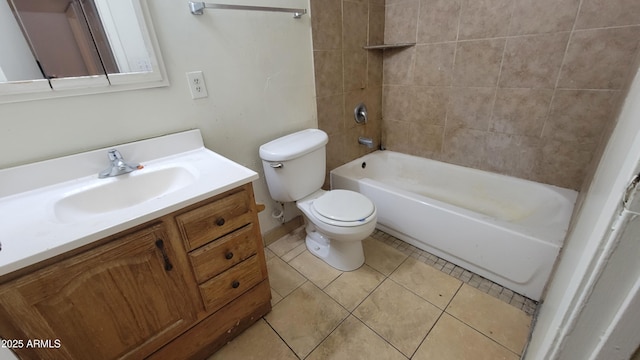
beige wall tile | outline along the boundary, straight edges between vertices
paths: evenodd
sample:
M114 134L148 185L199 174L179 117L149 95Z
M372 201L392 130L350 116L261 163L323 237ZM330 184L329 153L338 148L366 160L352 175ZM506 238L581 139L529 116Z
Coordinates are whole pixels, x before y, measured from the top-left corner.
M562 90L561 90L557 90L552 103L549 116L543 131L543 137L557 140L574 141L588 143L598 143L602 132L608 123L615 120L613 117L618 95L617 91Z
M415 360L429 360L433 359L444 360L518 360L519 356L502 346L460 321L445 313L443 314L425 340L412 358Z
M569 43L558 85L562 88L583 89L621 89L628 80L627 75L636 55L640 38L640 26L620 28L575 31Z
M569 32L564 33L560 33L541 35L516 37L507 39L499 85L503 87L546 88L553 89L555 85L569 37Z
M399 352L355 317L350 316L324 341L311 353L307 360L333 360L356 359L371 359L402 360L406 358Z
M444 126L447 113L447 108L449 101L449 95L450 89L446 87L409 87L410 106L408 115L406 119L407 120L417 124L434 125Z
M385 118L382 125L382 144L389 150L406 153L410 152L413 145L408 142L410 122L389 120Z
M450 314L465 323L519 355L522 351L528 337L531 318L522 311L472 287L464 284L446 309L446 313ZM500 317L495 315L500 313Z
M350 272L344 272L323 290L349 311L353 311L386 277L367 265L364 265L358 269Z
M462 282L428 265L418 261L410 257L397 269L389 277L398 283L441 309L445 308L451 300L462 284Z
M347 92L358 89L363 89L366 87L367 77L367 51L362 49L350 51L345 50L343 53L344 69L344 91Z
M289 264L309 280L313 282L317 286L322 289L338 277L342 272L332 267L312 254L308 251L303 251L302 253L290 261Z
M328 133L329 136L341 132L343 129L343 120L344 116L343 95L335 95L317 98L318 127Z
M505 39L493 39L491 40L485 40L462 42L458 42L457 47L454 69L453 82L453 86L496 86L505 43Z
M413 74L415 51L414 47L406 49L395 49L385 50L384 53L383 81L384 85L411 85L413 80Z
M567 31L571 32L580 0L516 0L509 32L510 35L537 34Z
M487 164L487 170L522 178L534 178L535 172L539 169L538 165L541 153L541 141L539 136L526 136L495 133L491 132L487 134L486 154Z
M310 0L310 9L312 20L312 28L313 46L314 50L338 50L342 48L342 0Z
M514 0L462 0L462 8L460 22L459 39L475 39L499 37L507 35Z
M368 5L366 2L362 3L347 1L343 1L343 21L342 25L343 33L343 48L346 50L362 50L362 46L367 45L368 29Z
M376 5L371 3L369 4L368 43L370 45L379 45L384 43L385 13L385 6Z
M428 43L449 41L453 41L457 40L458 25L461 3L462 0L421 0L418 24L417 43Z
M350 160L346 155L344 148L344 140L345 136L344 132L330 136L329 141L326 148L327 164L327 172L349 161Z
M463 128L449 128L447 127L445 131L442 158L444 161L464 166L479 168L486 163L485 149L487 132L478 130Z
M497 90L496 99L491 118L490 126L490 130L497 132L516 135L537 136L541 136L543 126L547 118L549 108L553 94L553 90L549 89L511 89L501 88Z
M581 29L628 25L635 25L640 24L640 2L633 0L583 0L576 23L576 29Z
M314 51L314 62L316 91L316 96L320 97L341 94L343 91L343 76L342 51L337 50L333 51Z
M417 21L419 5L419 0L409 0L396 3L387 2L385 13L385 22L384 39L386 44L399 43L416 42L416 37Z
M412 87L408 86L383 86L383 108L382 112L384 120L407 121L410 115L412 99L411 96Z
M459 128L459 127L486 131L489 127L495 92L495 88L452 88L448 105L446 125L447 129Z
M380 87L383 83L383 56L382 52L376 51L367 51L367 87Z
M440 309L402 287L391 280L387 279L352 313L354 315L408 357L412 355L442 312Z
M409 154L423 157L436 158L442 153L442 147L444 131L444 126L433 125L420 123L411 123L409 126L409 137L406 141L410 144Z
M443 43L445 44L422 45L415 47L415 66L413 84L418 85L432 86L436 85L441 86L447 86L451 84L455 47L455 43Z
M265 316L266 320L287 344L299 357L304 358L346 318L349 314L345 309L320 290L312 282L307 282L277 304L270 313Z
M260 320L232 341L228 343L221 349L208 359L209 360L241 359L246 360L258 360L265 359L265 354L274 359L289 360L294 360L299 359L291 350L264 320Z
M597 143L583 143L563 140L543 139L542 153L538 170L535 174L540 177L534 180L572 189L579 190L583 179L593 158Z

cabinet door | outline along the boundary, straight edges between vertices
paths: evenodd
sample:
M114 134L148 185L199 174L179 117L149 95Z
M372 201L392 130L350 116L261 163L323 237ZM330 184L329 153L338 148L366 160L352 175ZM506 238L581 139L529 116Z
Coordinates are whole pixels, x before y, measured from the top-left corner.
M195 317L195 310L189 306L188 292L180 269L175 267L175 253L161 224L147 228L18 279L0 288L0 337L7 339L24 339L24 348L15 350L22 358L47 359L97 359L142 358L187 328ZM29 339L51 340L51 349L26 348ZM55 340L60 340L58 349Z

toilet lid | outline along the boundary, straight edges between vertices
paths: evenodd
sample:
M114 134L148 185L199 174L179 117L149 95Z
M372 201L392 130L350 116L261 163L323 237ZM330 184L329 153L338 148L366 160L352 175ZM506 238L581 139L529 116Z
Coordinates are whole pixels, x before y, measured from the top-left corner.
M344 222L361 221L373 214L375 209L374 205L368 198L361 194L353 191L343 190L333 190L328 192L313 201L312 206L317 213L327 218L332 220Z

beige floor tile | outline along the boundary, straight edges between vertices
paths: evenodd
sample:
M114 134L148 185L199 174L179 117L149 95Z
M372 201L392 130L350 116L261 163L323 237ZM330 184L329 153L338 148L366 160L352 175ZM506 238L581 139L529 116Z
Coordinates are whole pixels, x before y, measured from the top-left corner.
M268 261L267 262L267 267L270 285L277 293L284 297L285 297L307 280L290 266L279 258L275 257Z
M265 256L266 261L267 261L271 259L276 256L272 251L267 248L264 248Z
M324 291L348 310L353 311L386 277L367 265L364 265L357 270L343 273L335 280L324 289Z
M264 320L260 320L253 325L239 336L230 342L208 359L211 360L226 360L231 359L254 360L265 360L269 359L278 360L298 360L296 356L291 350Z
M412 258L409 258L404 262L390 276L390 278L440 308L444 310L462 284L462 282L448 275Z
M365 263L383 274L387 276L393 272L408 256L385 244L370 237L363 241L363 245L365 256Z
M474 288L465 284L461 288L455 296L445 311L517 354L521 354L529 333L531 317L522 311Z
M306 250L288 263L309 280L316 284L319 288L323 289L330 283L339 276L342 272L332 267Z
M283 297L276 292L272 287L271 290L271 303L272 307L276 305L277 303L283 299Z
M404 354L409 357L413 354L442 312L440 309L397 284L391 280L387 279L352 313Z
M418 350L411 360L430 360L434 359L441 360L518 360L519 356L460 321L445 313L438 321Z
M303 243L299 245L295 248L288 252L284 255L281 257L283 261L288 262L295 258L296 257L300 254L307 250L306 245L304 242Z
M299 357L304 358L350 314L345 309L309 281L281 300L265 318L268 322L293 350Z
M284 236L268 246L268 248L272 251L278 256L282 257L283 256L300 245L304 243L305 236L304 227L300 227L291 233Z
M356 318L351 315L326 339L305 359L308 360L369 360L373 359L398 360L407 360L404 356Z

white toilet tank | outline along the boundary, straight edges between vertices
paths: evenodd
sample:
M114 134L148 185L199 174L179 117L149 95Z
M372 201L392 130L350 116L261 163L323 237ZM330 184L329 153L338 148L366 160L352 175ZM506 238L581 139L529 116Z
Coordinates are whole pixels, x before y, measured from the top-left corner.
M267 184L272 198L277 201L284 202L292 202L303 198L320 189L325 181L326 156L325 147L328 141L328 136L324 131L316 129L308 129L287 135L260 146L259 152L263 165Z

